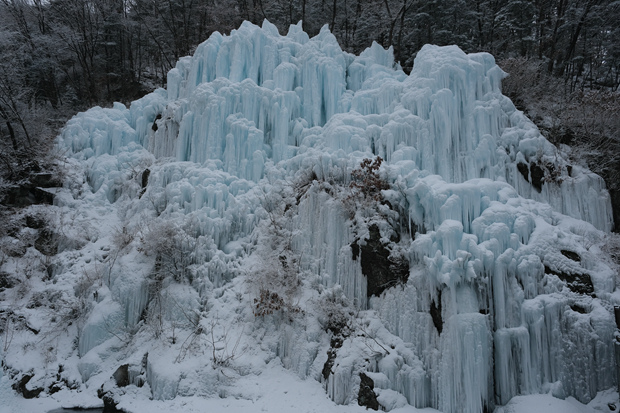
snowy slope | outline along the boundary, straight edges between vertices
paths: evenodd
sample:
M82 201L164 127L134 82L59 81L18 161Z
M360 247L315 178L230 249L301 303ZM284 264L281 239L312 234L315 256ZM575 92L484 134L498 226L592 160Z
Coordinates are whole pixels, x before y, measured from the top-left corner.
M613 223L609 198L602 179L578 165L572 165L499 90L504 74L488 53L466 55L456 47L424 46L409 77L393 62L393 53L375 44L357 57L343 52L327 27L311 40L297 24L283 37L266 21L261 29L247 22L227 37L216 33L168 73L168 85L125 107L94 108L70 119L57 143L67 150L67 175L53 207L33 207L20 212L23 222L48 221L48 226L32 225L2 239L22 252L7 255L1 269L10 275L28 273L28 279L1 292L4 329L2 392L29 373L26 390L44 389L39 396L68 403L77 394L91 406L97 393L131 411L141 411L135 400L170 401L160 406L208 407L218 399L231 400L231 408L247 412L256 400L266 411L286 411L289 405L319 398L317 411L337 411L336 405L378 405L387 410L430 408L446 412L508 411L529 411L528 403L542 403L544 396L520 399L513 396L549 393L568 402L548 401L560 411L566 402L582 410L601 391L615 386L612 306L619 303L615 267L605 249ZM298 391L322 388L321 396L278 396L272 386ZM290 373L300 382L276 384Z

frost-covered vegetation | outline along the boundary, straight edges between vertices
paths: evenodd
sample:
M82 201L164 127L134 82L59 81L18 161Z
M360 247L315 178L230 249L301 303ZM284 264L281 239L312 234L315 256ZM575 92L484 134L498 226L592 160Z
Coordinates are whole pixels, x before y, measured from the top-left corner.
M227 36L216 33L197 47L193 56L182 58L168 74L167 89L159 89L126 106L121 103L80 113L67 123L56 144L66 152L63 186L53 193L53 205L27 207L7 218L0 254L2 387L11 386L25 397L47 397L64 402L100 398L109 406L131 409L133 399L169 400L189 397L255 399L261 396L245 384L280 366L307 382L319 382L332 402L387 409L431 407L446 412L483 412L508 403L514 396L546 393L587 403L615 384L612 306L620 303L616 288L611 203L603 179L571 160L566 151L551 144L499 89L505 74L488 53L466 54L457 47L424 46L409 76L394 62L393 50L374 44L357 56L344 52L326 26L312 39L296 24L284 36L266 20L261 28L247 22Z

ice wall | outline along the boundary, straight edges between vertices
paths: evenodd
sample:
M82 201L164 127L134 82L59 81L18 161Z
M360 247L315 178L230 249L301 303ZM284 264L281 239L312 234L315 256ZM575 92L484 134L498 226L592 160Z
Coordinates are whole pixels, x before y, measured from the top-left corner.
M294 248L298 251L302 251L309 256L302 266L321 277L326 286L340 285L347 297L357 304L359 308L366 308L367 299L366 290L366 277L362 274L360 260L353 260L350 247L356 236L347 220L340 203L316 185L308 190L306 199L300 204L298 219L295 224L300 230L296 235L294 242Z
M227 36L216 33L198 47L193 57L182 58L168 76L168 91L159 90L133 103L129 110L117 103L112 109L94 108L70 121L62 136L63 143L82 157L116 153L128 143L137 142L159 157L172 156L179 160L202 163L210 159L222 161L221 169L243 179L258 181L263 175L266 160L277 162L291 159L313 147L332 153L370 152L390 161L412 160L417 169L440 175L447 182L462 182L478 178L507 181L522 196L548 203L559 212L587 221L604 230L611 229L611 206L601 178L568 163L555 148L542 137L537 129L500 91L501 80L505 75L490 55L483 53L467 55L455 46L441 48L427 45L418 53L412 72L408 77L393 64L392 49L385 50L376 44L357 57L341 51L334 36L325 28L311 40L298 26L292 26L286 36L280 36L274 26L266 21L261 29L247 22ZM540 167L544 174L539 189L529 183L535 178L527 167Z
M310 170L316 178L296 202L292 246L304 255L299 269L318 275L323 287L339 286L359 310L373 309L391 335L406 343L368 368L380 390L399 392L416 407L432 406L447 412L480 412L506 402L515 395L553 391L558 397L570 395L587 402L597 391L614 385L610 309L616 284L613 271L597 257L596 246L612 226L610 198L600 177L568 161L500 91L504 74L488 53L466 54L454 46L421 48L409 77L393 62L393 53L375 43L358 57L344 52L326 27L312 39L296 24L282 37L268 21L260 28L247 22L227 36L215 33L189 57L182 58L168 74L168 86L132 103L129 109L119 104L107 109L94 108L71 119L59 140L85 167L92 199L106 206L120 201L127 220L147 211L153 216L189 222L195 235L211 241L201 258L199 294L227 283L232 273L226 263L251 251L245 242L266 215L263 201L275 180L292 182ZM333 188L319 187L339 173L342 187L361 160L379 155L385 160L382 173L399 188L405 210L402 223L413 232L400 243L412 264L408 283L369 300L360 261L352 258L351 245L358 237ZM119 324L134 325L148 298L145 285L119 277L112 288ZM361 364L350 358L325 382L329 394L340 403L351 401ZM300 341L284 330L279 354L305 378L313 361L292 357ZM79 353L83 355L107 338L101 319L88 321ZM157 398L173 398L177 387L159 381L156 367L146 372ZM137 179L149 170L141 188L122 186L119 181Z

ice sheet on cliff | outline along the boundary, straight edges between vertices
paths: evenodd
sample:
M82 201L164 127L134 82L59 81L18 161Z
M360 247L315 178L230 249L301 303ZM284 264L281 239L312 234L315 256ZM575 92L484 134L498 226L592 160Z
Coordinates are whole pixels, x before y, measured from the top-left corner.
M615 293L615 272L602 260L598 246L613 226L610 201L601 178L568 161L499 90L504 74L488 53L466 54L456 47L425 46L418 54L409 77L394 63L392 49L385 50L375 43L358 57L342 51L327 27L311 39L296 24L282 37L268 21L260 28L246 22L227 37L215 33L169 72L167 90L158 90L129 105L90 109L69 121L59 140L84 167L89 189L75 198L84 205L108 206L130 223L147 213L191 223L193 232L210 240L191 293L169 290L175 301L197 302L207 296L224 309L233 305L212 291L224 288L236 276L228 264L234 257L244 260L251 249L245 242L265 215L261 198L278 189L275 180L291 180L310 170L320 180L337 170L350 172L365 158L383 157L383 172L405 197L407 215L400 233L413 233L402 241L412 264L408 284L386 290L381 297L367 297L365 277L349 246L356 242L347 214L323 191L311 187L293 219L295 249L304 252L303 270L318 275L323 289L340 285L344 294L362 310L370 309L368 325L376 340L393 345L376 360L363 360L364 347L353 339L345 342L325 383L329 396L341 404L355 400L362 370L373 379L380 399L398 404L399 397L418 407L430 406L446 412L481 412L507 402L515 395L551 392L560 397L573 396L584 403L614 384L611 305L620 301ZM80 337L80 371L85 381L102 370L103 359L110 356L111 324L136 327L150 297L138 265L122 259L110 276L109 294L96 305ZM275 328L278 343L264 343L261 351L279 357L301 376L319 378L326 347L320 328L310 325ZM197 366L178 364L150 357L146 377L156 400L191 394L208 394L213 378L198 378ZM149 169L143 189L130 183Z

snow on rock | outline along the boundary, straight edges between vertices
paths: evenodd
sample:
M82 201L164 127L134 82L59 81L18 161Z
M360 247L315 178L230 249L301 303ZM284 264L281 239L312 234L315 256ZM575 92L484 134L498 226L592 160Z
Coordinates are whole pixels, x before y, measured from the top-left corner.
M48 371L18 361L36 349L27 329L1 357L13 376L30 369L40 381L59 370L58 381L85 389L110 389L121 405L133 409L132 396L161 400L198 396L253 400L259 393L238 386L277 364L295 373L300 379L321 381L328 396L338 404L357 403L361 374L373 382L377 401L386 411L430 407L447 413L488 411L501 404L506 412L532 400L554 400L554 406L570 406L544 395L521 399L514 396L548 393L586 403L615 384L612 305L620 303L613 270L601 248L613 224L609 197L602 178L567 160L501 92L503 73L489 53L466 54L456 47L425 46L417 55L409 77L393 62L393 51L374 44L358 56L343 52L326 26L312 39L295 24L284 37L266 20L261 28L247 22L227 36L215 33L169 72L167 90L159 89L126 107L94 108L73 117L64 128L58 144L69 151L70 178L56 200L58 212L78 222L91 222L94 228L84 248L58 252L59 270L36 288L70 289L78 304L74 320L62 326L77 339L47 358ZM369 297L369 269L398 274L379 296ZM133 376L128 388L115 388L109 377L125 363ZM59 320L27 308L28 295L20 294L11 311ZM381 157L380 167L359 171L361 160ZM74 228L66 237L84 235Z

